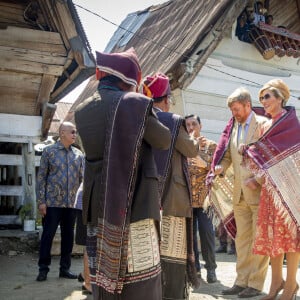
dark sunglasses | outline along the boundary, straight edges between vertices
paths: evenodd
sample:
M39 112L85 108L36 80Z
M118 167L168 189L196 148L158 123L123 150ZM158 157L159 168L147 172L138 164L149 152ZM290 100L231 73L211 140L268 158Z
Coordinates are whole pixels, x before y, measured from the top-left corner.
M71 133L72 134L77 134L77 131L76 130L72 130Z
M263 100L267 100L272 97L271 96L268 92L267 94L266 94L258 99L261 101Z

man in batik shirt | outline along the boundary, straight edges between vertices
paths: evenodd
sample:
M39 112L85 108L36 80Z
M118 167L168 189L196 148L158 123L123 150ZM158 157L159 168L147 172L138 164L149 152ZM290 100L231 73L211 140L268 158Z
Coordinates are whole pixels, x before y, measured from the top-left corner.
M76 209L74 209L74 205L76 193L83 178L84 158L82 152L77 148L71 145L75 143L77 131L75 125L69 122L63 122L59 129L59 139L56 143L45 148L42 154L37 180L37 194L38 208L40 213L43 217L43 231L41 239L38 266L39 264L39 273L36 279L38 281L46 281L51 261L51 248L53 239L59 224L61 229L61 253L59 277L71 279L77 279L77 275L72 273L69 269L71 265L71 255L73 247L74 233L74 227L76 216Z
M205 267L207 271L207 283L213 283L217 281L215 270L217 266L215 258L215 235L213 225L211 220L204 209L203 206L208 193L208 188L205 183L206 176L210 168L210 164L216 147L216 142L207 139L200 134L202 126L199 116L195 115L187 115L185 119L186 126L189 134L199 139L199 151L197 157L188 160L189 162L189 169L191 182L192 194L193 220L193 241L196 267L199 275L201 276L200 269L199 255L197 233L199 233L201 244L201 250L202 256L205 262Z

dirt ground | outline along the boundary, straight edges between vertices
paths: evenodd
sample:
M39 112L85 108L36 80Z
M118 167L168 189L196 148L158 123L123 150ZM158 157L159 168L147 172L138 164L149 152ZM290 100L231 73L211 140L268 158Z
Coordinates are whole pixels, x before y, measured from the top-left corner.
M64 279L58 278L59 260L58 256L53 257L51 268L46 282L38 282L35 280L37 275L37 261L38 257L36 253L34 254L20 254L12 256L4 255L0 255L0 264L1 268L0 277L1 286L0 291L0 300L7 300L91 300L92 296L83 295L81 291L81 284L76 280ZM234 282L235 276L235 256L224 254L217 254L217 261L218 267L216 270L218 282L210 285L203 280L199 289L191 291L190 300L198 300L203 299L207 300L218 299L237 299L237 296L221 296L221 290L228 287L231 287ZM78 273L82 271L82 257L75 256L72 260L72 271ZM267 292L270 284L270 268L269 268L263 292ZM206 278L206 273L203 269L201 277ZM300 284L300 271L298 271L297 278ZM259 300L261 296L250 299ZM284 266L284 275L287 269ZM300 300L299 295L296 300Z

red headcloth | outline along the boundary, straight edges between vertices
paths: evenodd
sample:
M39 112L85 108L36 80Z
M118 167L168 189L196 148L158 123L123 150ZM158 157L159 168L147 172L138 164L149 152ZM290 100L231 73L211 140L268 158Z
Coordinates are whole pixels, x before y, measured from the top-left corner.
M140 84L141 76L141 69L139 63L138 58L134 49L135 48L131 48L124 52L114 53L110 53L96 52L96 61L97 65L96 74L98 80L108 74L114 75L130 85L136 86Z
M144 82L143 87L143 93L147 96L153 98L158 98L163 96L167 96L171 94L171 91L168 77L162 73L157 73L152 76L147 76Z

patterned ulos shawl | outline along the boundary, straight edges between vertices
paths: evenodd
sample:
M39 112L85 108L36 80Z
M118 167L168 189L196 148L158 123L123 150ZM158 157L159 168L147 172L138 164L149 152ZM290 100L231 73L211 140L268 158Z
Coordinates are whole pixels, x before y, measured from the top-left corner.
M299 232L300 226L300 124L293 107L285 107L287 113L277 120L261 137L257 142L248 145L244 153L244 162L248 168L260 176L265 178L265 186L269 193L271 193L275 205L279 210L280 214L284 217L288 226L296 226Z
M163 196L166 180L169 174L171 165L171 161L180 127L183 123L183 119L178 115L170 113L164 112L156 111L159 121L167 127L168 127L170 131L172 136L171 145L168 150L159 150L153 149L154 157L157 165L159 177L159 184L160 194L162 198ZM192 225L192 218L185 218L186 226L185 224L186 231L184 234L187 243L186 248L187 255L184 260L187 265L187 271L188 281L196 288L200 286L200 282L197 277L197 272L195 266L195 258L193 252ZM191 198L191 187L189 173L188 169L187 158L181 155L181 161L185 179L186 179L188 189L190 198Z
M101 194L103 195L100 207L101 212L95 232L91 234L89 243L97 249L94 260L94 266L96 270L94 278L94 283L111 293L121 293L126 277L128 250L128 242L130 226L131 207L133 194L135 185L135 176L138 159L138 155L141 145L144 133L146 119L152 106L151 101L143 98L125 97L123 92L117 92L114 99L110 99L111 103L111 109L107 115L108 124L105 149L103 163L103 169L101 183L103 190ZM142 280L149 275L144 272L138 280Z
M181 125L184 120L178 115L166 112L161 112L154 108L160 122L169 128L172 137L170 146L168 150L163 150L153 149L153 152L159 176L159 188L160 196L162 197L164 192L165 184L167 178L169 174L171 160L179 131ZM163 203L160 204L163 205Z
M209 203L213 209L208 209L207 211L210 218L211 218L214 225L217 226L222 222L226 230L230 237L234 239L236 234L236 225L233 212L233 195L234 177L232 165L231 165L223 177L216 176L211 184L209 195Z
M206 179L206 183L209 189L208 198L209 196L209 202L212 208L209 212L209 215L212 219L214 225L217 226L221 221L224 225L224 227L229 235L233 238L235 238L236 232L236 226L233 211L233 170L230 166L223 177L217 176L214 175L214 167L219 164L223 157L229 145L231 135L235 120L232 117L227 124L221 136L213 157L211 165L211 169L207 175Z

